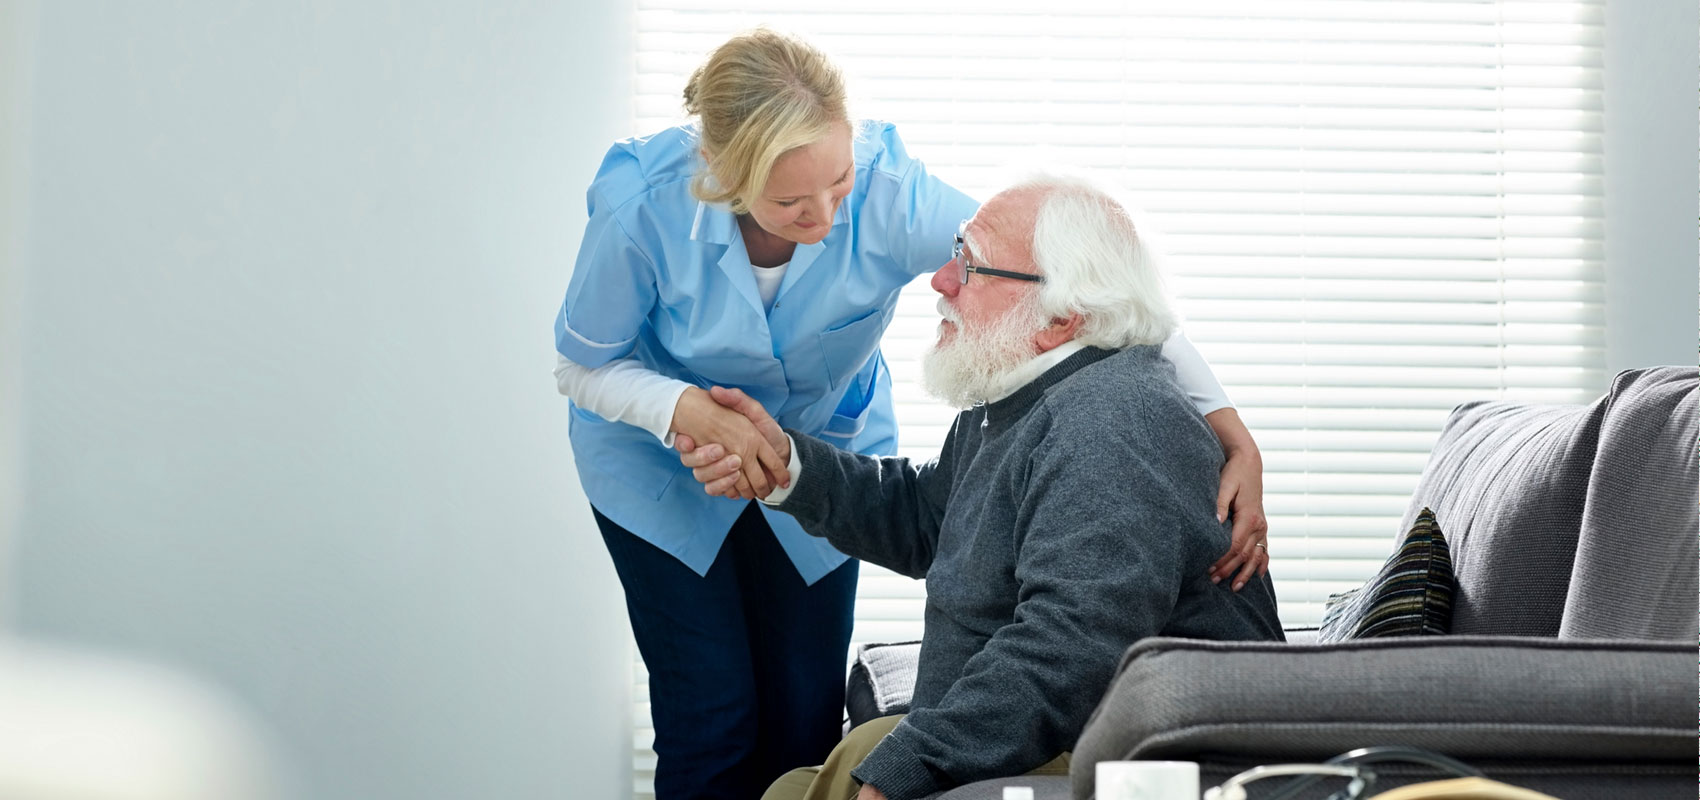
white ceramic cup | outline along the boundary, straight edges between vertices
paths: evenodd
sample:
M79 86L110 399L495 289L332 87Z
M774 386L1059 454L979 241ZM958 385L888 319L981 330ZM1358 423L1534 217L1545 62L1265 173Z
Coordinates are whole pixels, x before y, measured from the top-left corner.
M1195 762L1174 761L1104 761L1096 764L1096 797L1100 800L1200 800L1199 766Z

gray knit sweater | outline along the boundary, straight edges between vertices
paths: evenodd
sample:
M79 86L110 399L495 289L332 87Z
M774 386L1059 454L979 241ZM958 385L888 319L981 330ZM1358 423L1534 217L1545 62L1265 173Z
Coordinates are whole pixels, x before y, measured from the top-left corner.
M1181 389L1155 346L1118 351L1086 348L1001 401L960 413L937 459L925 463L850 454L792 430L804 471L782 509L850 555L926 581L925 630L911 712L852 773L896 800L908 800L968 782L1025 773L1073 747L1126 648L1143 637L1158 635L1227 640L1282 639L1272 586L1267 579L1251 580L1239 594L1209 581L1206 571L1229 545L1230 527L1215 520L1215 498L1223 459L1218 441Z

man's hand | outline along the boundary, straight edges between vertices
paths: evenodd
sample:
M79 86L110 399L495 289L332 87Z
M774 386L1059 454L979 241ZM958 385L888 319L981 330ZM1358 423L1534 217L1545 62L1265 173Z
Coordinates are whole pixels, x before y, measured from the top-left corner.
M767 496L775 485L788 485L790 478L787 467L789 460L788 441L759 404L739 390L716 387L710 393L694 387L684 391L675 409L672 428L676 435L674 445L689 457L693 450L701 452L716 447L714 461L730 462L731 476L721 471L715 478L726 478L720 491L709 490L711 494L746 499ZM760 419L787 444L783 455L774 447L767 432L756 425Z
M1218 520L1224 520L1231 513L1234 521L1230 550L1211 566L1209 573L1214 583L1233 575L1232 589L1237 592L1256 574L1267 575L1269 560L1267 543L1268 526L1262 504L1262 467L1260 454L1252 447L1230 450L1222 471L1217 505Z
M887 800L883 792L870 784L862 784L857 796L856 800Z
M753 428L765 447L773 452L779 463L779 470L770 469L768 460L752 461L736 450L714 440L704 440L685 434L675 435L675 446L681 453L681 464L692 468L694 477L703 484L706 492L713 495L747 499L752 496L764 498L770 494L773 486L788 486L790 479L787 468L790 457L790 440L762 406L740 390L714 387L706 394L726 411L740 415ZM753 464L761 473L765 486L758 489L750 481L748 464Z

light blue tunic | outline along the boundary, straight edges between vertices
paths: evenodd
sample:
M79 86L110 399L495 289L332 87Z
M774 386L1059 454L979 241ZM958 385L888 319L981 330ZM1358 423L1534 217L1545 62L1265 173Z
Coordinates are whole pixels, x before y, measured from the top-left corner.
M694 130L679 127L612 146L588 191L589 221L555 330L558 353L591 369L630 355L654 371L699 386L738 387L761 403L782 424L859 453L888 456L897 450L890 377L877 345L893 315L900 290L915 277L947 263L957 225L974 214L979 203L930 175L922 164L909 156L891 124L872 122L859 124L854 149L854 187L841 203L829 233L821 243L797 246L770 313L764 310L735 217L728 209L696 201L688 187L699 165ZM592 505L618 524L705 575L736 518L749 503L709 496L657 437L633 425L609 421L574 405L569 433L581 482ZM848 559L824 541L805 534L790 516L762 507L765 518L803 579L810 585Z

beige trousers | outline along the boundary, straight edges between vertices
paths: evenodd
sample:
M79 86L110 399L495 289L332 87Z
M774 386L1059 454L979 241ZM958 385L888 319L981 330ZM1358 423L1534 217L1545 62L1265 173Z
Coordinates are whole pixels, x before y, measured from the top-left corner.
M792 770L775 781L763 795L762 800L853 800L860 789L860 783L851 776L851 772L902 719L903 715L893 715L872 720L852 730L832 751L823 765ZM1066 753L1032 771L1028 775L1065 776L1069 773L1070 753Z

